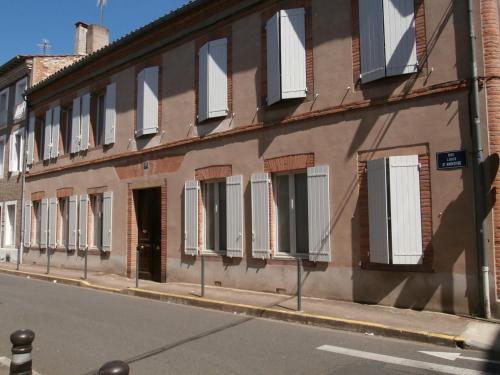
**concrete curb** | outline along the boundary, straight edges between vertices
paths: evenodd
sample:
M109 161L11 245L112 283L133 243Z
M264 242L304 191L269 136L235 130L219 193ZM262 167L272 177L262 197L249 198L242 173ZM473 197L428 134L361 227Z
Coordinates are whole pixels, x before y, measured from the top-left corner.
M101 286L92 284L87 281L43 274L0 268L0 273L20 276L67 285L83 287L91 289L173 303L193 306L227 312L242 314L253 317L264 318L348 331L409 340L461 348L469 347L463 337L434 332L422 331L388 326L371 322L345 319L299 312L279 310L279 309L233 303L192 296L179 295L133 288L121 289Z

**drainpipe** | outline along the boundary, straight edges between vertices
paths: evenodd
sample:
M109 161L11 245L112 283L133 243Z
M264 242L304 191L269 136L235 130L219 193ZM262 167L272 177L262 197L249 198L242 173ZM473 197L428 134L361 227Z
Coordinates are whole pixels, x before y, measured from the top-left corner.
M474 23L473 0L468 0L468 12L471 52L472 91L471 110L471 126L473 153L473 167L475 211L476 241L476 245L479 260L478 264L480 279L480 295L482 298L482 308L485 319L491 319L490 293L489 286L489 271L487 238L485 229L486 209L486 197L484 184L483 163L483 148L481 132L481 121L479 113L480 104L479 97L479 82L476 55L476 39Z

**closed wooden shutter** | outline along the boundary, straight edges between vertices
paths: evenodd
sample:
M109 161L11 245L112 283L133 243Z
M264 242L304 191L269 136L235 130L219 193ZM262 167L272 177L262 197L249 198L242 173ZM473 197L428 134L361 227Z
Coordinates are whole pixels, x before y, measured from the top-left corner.
M280 51L280 14L277 13L267 21L266 28L267 58L267 104L271 105L281 100L281 74Z
M42 199L40 208L41 212L40 217L40 247L45 250L48 246L48 209L49 205L48 203L48 199Z
M81 99L82 98L78 97L73 100L72 116L71 135L71 142L70 153L78 153L80 149L80 145L81 123Z
M159 67L149 67L140 72L138 76L137 121L137 136L158 133L158 85Z
M49 109L46 113L45 119L44 132L44 143L43 156L43 160L49 160L51 155L52 141L52 109Z
M57 245L56 239L57 231L57 198L50 198L49 201L49 215L48 213L49 219L48 226L49 248L55 249Z
M29 248L31 244L31 220L32 202L30 201L26 201L24 205L24 211L23 218L24 216L23 238L23 244L25 248Z
M88 208L89 198L87 194L85 194L80 196L79 211L79 250L86 250L88 246L87 236L88 226Z
M227 55L227 38L217 40L209 42L208 73L208 117L213 118L225 116L228 114L228 92L227 88L228 84Z
M305 31L305 10L302 8L280 10L280 18L281 22L280 26L281 52L281 95L282 99L300 98L307 96L306 71Z
M20 137L18 137L16 132L15 132L10 135L9 149L9 172L13 173L14 172L18 172L20 169L20 159L18 151L18 148L20 151L21 147L22 146L18 143L22 141L20 141Z
M104 144L107 145L111 144L115 142L116 113L116 83L112 83L107 86L106 90L105 101L105 135Z
M384 14L385 44L385 53L386 75L390 76L416 72L418 68L417 64L416 43L415 18L414 9L414 0L387 0L383 2Z
M89 143L89 136L90 114L90 107L91 97L90 92L82 96L81 112L81 132L80 151L88 149Z
M103 219L102 217L103 224L103 230L102 247L103 251L111 251L112 241L112 210L113 192L103 192Z
M226 178L227 210L227 257L243 257L243 241L244 239L243 232L243 178L240 174L239 176L231 176Z
M387 158L372 160L367 162L368 194L369 233L369 248L370 262L375 263L390 264L389 232L388 197L387 195L388 187L386 163Z
M389 158L389 167L391 214L391 224L392 258L393 264L420 264L423 258L422 243L421 217L420 196L419 169L418 155L412 155L410 156L397 156Z
M51 158L57 158L59 154L59 145L60 123L60 117L61 111L60 106L55 106L57 107L53 108L52 115L52 145L50 153L51 154Z
M359 0L359 20L360 42L361 66L361 82L366 83L384 77L386 73L385 68L386 61L385 58L384 23L384 8L382 0Z
M270 177L268 173L258 173L252 175L251 180L252 222L252 257L257 258L266 259L270 257L269 217L269 185Z
M185 199L185 213L184 211L185 218L185 254L195 256L198 254L198 227L199 223L198 218L198 203L199 181L185 181Z
M29 119L28 130L27 151L27 165L32 165L34 161L34 151L35 129L35 125L36 121L35 116L31 114Z
M204 121L208 118L209 114L209 106L208 101L209 95L208 90L209 86L208 79L209 73L208 75L209 47L209 43L207 43L201 47L199 51L199 76L198 103L198 121L200 122Z
M316 262L331 262L330 235L332 229L330 223L330 208L329 175L329 166L318 166L307 169L308 207L309 243L309 260Z
M77 250L78 221L78 195L74 195L69 197L68 220L68 249L73 250Z

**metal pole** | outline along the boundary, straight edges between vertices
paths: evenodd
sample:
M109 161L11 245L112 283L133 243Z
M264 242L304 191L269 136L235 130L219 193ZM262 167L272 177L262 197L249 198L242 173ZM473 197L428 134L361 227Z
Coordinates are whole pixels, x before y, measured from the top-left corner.
M51 273L50 272L50 260L51 258L50 249L51 248L47 247L47 274Z
M482 297L482 307L484 316L487 320L491 318L490 296L489 285L488 241L486 233L486 197L484 185L483 162L483 148L481 132L481 121L479 113L480 102L479 97L479 79L476 58L476 38L474 24L474 16L472 0L468 0L468 14L471 50L472 95L471 110L471 127L473 151L473 176L475 212L476 238L476 245L479 259L480 293Z
M25 182L27 163L27 159L28 155L26 146L26 150L23 154L22 170L21 189L21 234L20 243L18 249L18 253L16 265L16 270L20 269L21 258L24 251L24 238L27 234L23 232L25 227L24 222L27 218L25 216L24 208L25 202L24 196L25 190ZM29 132L29 117L30 117L28 104L27 97L23 94L23 99L26 103L26 113L24 134L24 138L26 143L28 142Z
M130 371L128 364L122 361L113 361L105 364L99 369L99 375L128 375Z
M35 337L35 333L27 328L13 332L10 336L10 340L12 344L12 359L10 365L9 375L32 375L32 358L31 354L32 348L32 343Z
M205 260L203 255L201 255L201 297L204 297L205 295Z
M297 258L297 311L302 311L301 294L301 276L302 260L301 258Z
M87 280L88 263L88 247L85 251L84 258L84 280Z
M135 287L138 288L139 286L139 247L137 247L136 252L136 280Z

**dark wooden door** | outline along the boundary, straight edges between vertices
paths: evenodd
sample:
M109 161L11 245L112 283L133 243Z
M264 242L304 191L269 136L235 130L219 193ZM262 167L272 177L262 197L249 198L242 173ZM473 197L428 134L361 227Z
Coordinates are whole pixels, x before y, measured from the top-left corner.
M151 189L136 190L137 203L136 207L138 231L139 265L139 278L161 282L161 199L160 188L153 188Z

